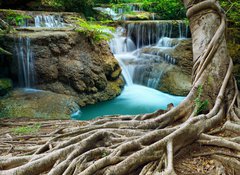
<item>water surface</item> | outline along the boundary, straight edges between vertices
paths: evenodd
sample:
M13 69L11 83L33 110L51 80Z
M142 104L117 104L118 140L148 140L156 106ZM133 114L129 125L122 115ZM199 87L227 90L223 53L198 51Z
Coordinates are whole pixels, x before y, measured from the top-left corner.
M81 108L81 112L77 115L72 117L75 119L82 120L88 120L93 119L100 116L109 115L119 114L126 115L130 115L139 114L150 113L160 109L166 109L166 108L169 103L173 103L175 107L176 106L185 98L183 97L170 95L159 91L154 89L139 85L131 85L129 86L125 86L125 87L120 96L112 100L92 105L89 105L83 108Z

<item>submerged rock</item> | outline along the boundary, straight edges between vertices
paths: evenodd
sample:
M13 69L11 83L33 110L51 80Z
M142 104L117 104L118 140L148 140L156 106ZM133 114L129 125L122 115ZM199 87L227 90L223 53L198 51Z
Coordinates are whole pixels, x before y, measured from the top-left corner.
M12 80L4 78L5 79L0 79L0 96L3 96L7 94L13 87Z
M19 89L12 91L9 95L5 97L0 99L0 117L33 117L37 118L58 119L70 119L70 115L74 112L76 112L79 108L78 104L75 102L75 98L70 96L58 94L47 91L42 91L31 89Z

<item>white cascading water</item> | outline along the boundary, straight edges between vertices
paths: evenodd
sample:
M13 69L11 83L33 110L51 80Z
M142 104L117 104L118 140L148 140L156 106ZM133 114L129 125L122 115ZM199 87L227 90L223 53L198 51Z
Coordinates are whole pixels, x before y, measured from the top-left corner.
M35 79L34 72L34 60L33 53L31 47L31 42L30 38L26 37L19 37L16 42L15 47L15 53L17 58L18 64L18 69L19 83L20 87L29 88L33 86L34 84Z
M19 74L18 72L19 79L19 83L20 87L28 88L33 87L35 81L34 64L34 56L31 47L31 39L28 37L21 37L21 36L16 39L15 44L15 56L18 62L18 68ZM40 27L53 28L57 28L64 27L66 23L63 23L63 19L58 15L36 15L34 19L34 26L28 26L28 22L24 23L22 27Z
M65 23L64 22L63 18L59 15L47 15L43 14L41 15L36 15L34 18L34 23L31 24L27 18L24 22L24 23L21 24L20 27L25 28L34 27L38 28L42 27L49 28L60 28L69 26L69 24Z
M161 80L161 77L167 69L171 69L173 63L175 65L175 59L162 53L160 49L173 48L176 43L173 39L169 38L164 35L159 37L159 40L149 46L144 46L137 49L137 47L131 35L129 35L126 29L119 27L114 34L114 38L109 43L111 49L115 57L119 62L122 69L122 74L125 80L126 84L122 92L119 96L112 100L81 108L81 113L77 116L73 116L74 119L87 120L100 116L122 114L130 115L148 113L161 109L165 109L169 103L173 103L176 107L185 97L178 97L163 93L157 90L153 89L157 87ZM170 33L166 31L165 33Z
M129 9L132 12L143 12L143 8L139 5L141 4L128 4L128 6L124 8L120 7L115 8L111 9L113 8L97 7L95 7L94 10L96 10L108 15L113 19L111 20L125 20L123 21L127 20L127 18L125 14ZM152 16L152 17L154 21L155 17L153 13Z
M118 13L114 11L114 10L110 8L96 7L93 9L96 10L108 15L114 20L120 20L121 18Z
M130 23L126 25L126 29L122 27L118 27L115 34L113 39L109 43L111 50L120 64L123 70L123 75L125 79L127 85L138 84L157 89L161 80L162 75L168 70L176 63L175 59L168 55L163 53L162 50L172 48L177 45L179 40L187 37L187 26L185 26L183 22L180 22L177 28L178 32L174 29L177 34L172 34L173 29L173 25L169 21L165 23L161 21L157 22L143 23L140 22L136 23ZM177 38L171 38L171 36L175 36Z
M64 27L65 24L64 23L62 18L58 15L38 15L34 17L35 25L35 27L44 27L53 28Z

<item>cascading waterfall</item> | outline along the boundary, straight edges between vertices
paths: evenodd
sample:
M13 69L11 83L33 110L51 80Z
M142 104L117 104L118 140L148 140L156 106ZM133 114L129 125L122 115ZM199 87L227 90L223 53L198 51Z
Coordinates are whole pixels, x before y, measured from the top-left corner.
M180 22L178 23L179 33L179 38L187 38L188 34L188 24L187 26L184 22Z
M64 22L63 18L59 15L36 15L34 18L33 24L32 22L31 24L27 18L20 26L24 28L29 27L35 27L40 28L38 27L55 28L60 28L68 26L68 24L64 23Z
M58 15L38 15L34 17L35 25L35 27L46 27L50 28L55 27L64 27L64 23L62 18Z
M31 87L34 85L35 78L34 77L34 60L33 53L31 47L31 41L29 37L18 37L15 46L15 52L18 63L18 73L19 83L20 87L30 88Z
M132 39L135 42L138 49L144 46L149 46L155 44L161 39L165 37L172 38L187 38L188 36L188 27L184 22L178 21L178 25L173 25L172 21L162 22L164 21L153 21L147 22L143 21L145 22L130 22L126 24L127 33L127 37Z
M151 22L153 23L148 23L142 22L144 23L139 22L141 23L131 23L127 24L127 36L132 39L135 40L136 45L138 49L144 46L151 45L155 43L162 37L171 37L172 31L172 24L170 23L159 23Z
M72 117L77 119L86 120L92 119L98 116L118 114L138 114L149 113L159 109L166 109L167 104L172 103L176 106L185 98L183 97L179 97L166 94L154 89L158 87L159 83L161 82L161 78L167 70L171 69L176 62L176 60L170 56L161 52L165 49L173 49L178 43L180 36L179 36L181 32L181 38L184 34L177 29L177 34L173 33L173 27L170 23L158 22L147 24L140 23L142 24L131 23L122 27L117 28L116 33L113 33L114 37L109 43L112 52L122 68L122 74L125 80L126 84L122 92L119 96L112 100L81 108L80 116ZM175 38L169 38L175 34Z
M156 89L159 85L161 78L167 70L171 69L176 62L176 60L170 56L161 52L165 49L174 48L178 43L180 39L186 38L188 34L187 27L183 22L179 21L178 25L174 25L169 21L164 22L162 21L146 22L132 22L125 25L126 28L121 27L117 28L116 32L113 38L110 43L110 47L113 53L118 60L123 70L123 74L128 85L133 83L142 85ZM171 38L173 36L176 38ZM128 78L131 77L131 80Z

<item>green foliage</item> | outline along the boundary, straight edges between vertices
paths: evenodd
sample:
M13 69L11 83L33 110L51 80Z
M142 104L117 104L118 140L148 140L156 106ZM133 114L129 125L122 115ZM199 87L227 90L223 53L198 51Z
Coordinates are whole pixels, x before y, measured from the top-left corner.
M198 96L196 97L194 101L196 110L195 111L195 115L197 115L201 113L206 110L207 110L209 102L208 100L202 100L201 97L203 90L203 88L201 84L198 88L198 93L197 91Z
M64 7L65 11L69 11L80 12L84 13L87 16L91 16L93 13L93 9L91 8L93 8L95 4L95 0L54 0L54 3L58 5L59 6Z
M142 0L110 0L112 4L113 3L117 3L115 4L120 3L136 3L144 1Z
M99 21L102 25L106 25L111 24L115 21L111 20L106 19L106 20Z
M26 19L30 19L32 17L24 14L18 13L15 11L9 10L7 11L3 11L4 14L5 12L7 22L10 24L15 23L15 25L22 25Z
M102 153L102 158L108 156L109 154L109 152L105 151Z
M54 7L54 9L63 9L63 3L62 5L61 1L55 0L42 0L42 4L45 6Z
M35 124L31 126L25 126L17 127L12 129L12 132L17 135L30 134L37 133L39 130L41 126L41 124Z
M1 54L8 55L13 55L11 53L4 49L0 47L0 56Z
M161 0L163 1L155 0L144 0L143 2L143 6L144 10L151 12L153 12L159 15L161 19L167 19L165 20L176 19L183 19L187 16L185 16L186 12L185 8L181 2L180 0Z
M183 19L185 18L185 14L186 12L184 7L180 0L160 0L162 1L156 0L44 0L46 4L53 6L57 8L61 8L61 7L65 9L65 11L70 11L81 12L85 14L85 16L89 17L90 16L94 16L94 11L92 8L97 5L107 4L107 5L111 6L115 9L122 8L124 12L128 14L131 13L129 3L134 4L136 4L144 8L144 10L150 12L158 14L162 19Z
M131 13L132 12L130 6L122 3L120 4L113 4L111 8L115 11L116 11L117 13L118 9L122 9L123 13Z
M110 40L112 37L111 31L114 31L114 28L112 27L101 25L95 22L89 22L84 20L80 18L75 19L77 20L76 24L78 25L77 31L81 33L83 33L88 37L94 41L97 42L104 40Z
M226 15L227 15L227 19L230 21L231 25L238 27L240 27L240 14L239 16L240 8L240 1L238 0L230 0L232 1L226 0L220 0L221 5L225 11Z

